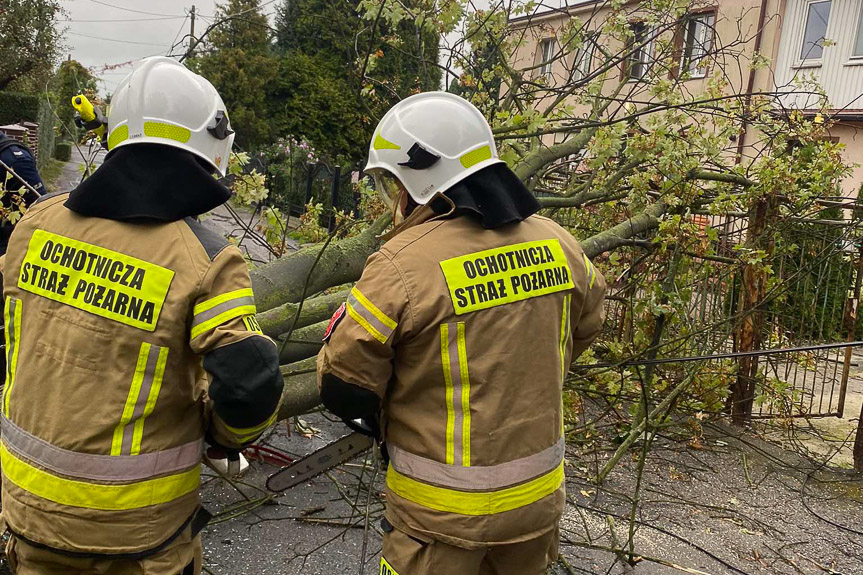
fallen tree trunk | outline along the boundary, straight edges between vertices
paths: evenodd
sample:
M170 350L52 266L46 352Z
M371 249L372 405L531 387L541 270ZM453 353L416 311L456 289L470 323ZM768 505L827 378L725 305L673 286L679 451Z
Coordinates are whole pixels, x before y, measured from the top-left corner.
M386 229L390 222L390 216L382 216L367 229L357 236L338 241L331 242L318 260L323 244L311 246L256 269L251 272L252 285L255 295L255 300L259 311L266 311L289 302L297 302L303 297L303 293L312 294L320 292L328 288L356 281L360 276L366 260L379 246L378 236Z
M284 342L284 336L277 340L277 343L280 347L280 364L284 365L299 361L317 354L323 344L322 340L326 329L329 323L329 318L327 320L294 330L290 337L290 341L282 347Z
M284 379L284 388L282 398L282 404L278 416L280 420L307 413L312 410L320 404L320 398L316 382L316 357L311 357L299 362L281 367L281 372Z
M257 314L257 319L263 332L267 335L274 338L286 333L292 328L299 329L329 319L335 311L347 299L350 289L344 289L309 299L304 302L299 317L294 325L295 318L299 307L299 303L290 302Z

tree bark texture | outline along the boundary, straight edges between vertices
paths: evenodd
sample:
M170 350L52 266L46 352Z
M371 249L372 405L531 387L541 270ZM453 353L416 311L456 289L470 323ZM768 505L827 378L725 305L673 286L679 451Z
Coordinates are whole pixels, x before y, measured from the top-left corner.
M277 345L281 347L280 360L280 364L285 365L316 355L321 348L323 344L322 340L326 329L329 323L329 318L327 320L294 330L290 337L290 341L282 347L284 341L284 337L277 340Z
M290 255L263 266L251 272L252 285L255 295L256 305L260 311L266 311L289 302L297 302L303 297L304 289L307 295L318 293L328 288L356 281L360 276L366 260L377 248L379 243L378 236L389 226L390 216L382 216L360 235L331 243L318 261L318 256L324 245L310 246Z
M312 410L320 404L320 397L316 382L316 357L311 357L302 361L282 367L281 371L284 379L284 386L282 398L282 404L279 411L278 418L280 420L307 413Z
M294 325L299 303L289 302L257 314L257 319L263 332L267 335L274 338L286 333L292 328L299 329L329 319L340 305L346 301L350 290L345 289L307 299L303 304L299 317Z
M760 350L762 346L765 316L761 305L766 297L768 274L761 263L750 263L743 267L742 287L739 307L742 317L736 336L737 351L748 352ZM737 379L732 385L728 406L733 422L738 425L743 425L749 421L752 414L758 375L759 356L750 356L739 358ZM747 236L746 247L752 250L764 249L768 256L772 253L773 243L770 237L765 237L766 223L775 219L776 203L774 199L760 199L751 211Z

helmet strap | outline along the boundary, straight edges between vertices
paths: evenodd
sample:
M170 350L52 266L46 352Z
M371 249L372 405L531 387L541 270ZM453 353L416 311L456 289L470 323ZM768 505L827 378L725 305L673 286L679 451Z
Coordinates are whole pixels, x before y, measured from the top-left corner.
M397 199L392 206L392 219L394 227L400 225L408 215L401 210L401 207L404 196L407 192L406 189L402 189ZM408 200L410 197L408 195Z

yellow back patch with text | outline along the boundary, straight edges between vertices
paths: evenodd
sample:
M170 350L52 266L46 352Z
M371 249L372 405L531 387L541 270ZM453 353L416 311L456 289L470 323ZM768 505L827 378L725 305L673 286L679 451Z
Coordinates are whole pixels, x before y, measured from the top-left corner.
M439 262L450 292L456 316L463 314L574 288L572 274L559 240L553 239L520 243L473 253Z
M41 230L36 230L31 237L28 250L19 272L18 288L108 319L150 332L154 331L174 275L172 270L108 249Z

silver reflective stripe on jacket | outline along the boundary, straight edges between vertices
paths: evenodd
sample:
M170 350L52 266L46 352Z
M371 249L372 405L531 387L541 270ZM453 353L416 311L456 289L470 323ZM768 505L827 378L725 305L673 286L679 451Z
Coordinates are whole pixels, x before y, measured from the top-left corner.
M219 304L205 311L200 312L194 315L192 326L196 327L224 313L240 307L249 306L255 306L254 296L245 296L232 299Z
M204 438L168 450L131 456L127 455L116 456L81 453L57 447L23 430L5 417L1 417L0 424L2 431L2 441L11 452L56 473L85 480L134 482L190 469L200 464Z
M466 467L458 465L450 465L412 454L393 445L388 446L392 467L401 474L426 483L463 491L494 491L520 484L555 470L563 461L565 450L565 443L562 437L556 444L538 453L519 459L491 466L476 466Z

